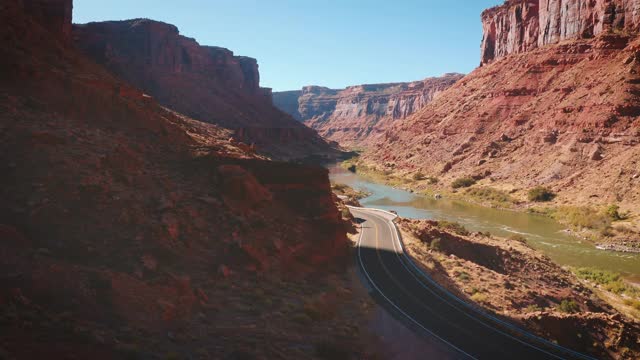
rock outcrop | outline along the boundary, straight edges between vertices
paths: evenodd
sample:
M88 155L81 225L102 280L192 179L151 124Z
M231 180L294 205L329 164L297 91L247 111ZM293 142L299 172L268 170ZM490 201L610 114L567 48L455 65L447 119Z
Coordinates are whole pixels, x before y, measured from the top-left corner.
M482 13L483 33L481 63L485 64L509 54L525 52L544 45L556 44L562 41L576 39L587 39L609 31L617 31L636 32L640 25L640 0L595 0L591 1L571 0L506 0L505 4L487 10Z
M485 10L482 14L483 37L481 47L482 51L481 56L481 63L487 63L494 59L502 57L512 53L519 53L531 50L537 47L539 28L539 0L520 0L506 2L504 5Z
M442 76L409 83L371 84L351 86L341 90L337 90L318 86L306 86L300 91L278 92L274 94L274 103L282 110L315 129L326 138L348 146L357 145L361 146L377 136L388 126L396 120L405 118L423 107L464 75L458 74L446 74Z
M131 83L153 97L162 104L181 113L199 120L219 125L235 131L238 140L256 145L258 151L281 159L302 158L314 155L330 155L335 153L314 131L304 126L273 106L271 96L271 89L261 87L257 61L252 58L234 55L232 51L220 47L202 46L193 39L182 36L174 25L146 19L126 20L74 25L74 42L84 53L119 77Z

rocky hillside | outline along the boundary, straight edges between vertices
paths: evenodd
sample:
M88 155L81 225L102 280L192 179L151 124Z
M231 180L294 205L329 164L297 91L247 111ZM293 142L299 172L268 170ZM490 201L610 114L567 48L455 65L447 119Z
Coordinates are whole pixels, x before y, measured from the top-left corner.
M161 104L195 119L219 125L234 131L234 137L240 141L255 145L259 152L279 159L298 159L313 156L331 156L337 153L313 131L272 106L271 89L261 87L257 61L252 58L234 55L232 51L224 48L200 45L195 40L181 35L174 25L146 19L125 20L74 25L73 34L75 45L96 62L104 66L116 76L123 79L152 96Z
M225 358L238 349L268 358L279 357L283 349L304 348L290 358L308 358L314 350L305 344L322 341L329 331L342 334L337 325L320 319L306 328L302 339L293 315L309 297L328 295L336 308L349 307L335 291L317 282L312 290L291 276L278 280L279 273L319 276L319 281L349 253L345 225L333 200L326 169L268 161L243 144L231 140L229 131L167 110L136 88L117 78L75 50L64 31L71 25L66 11L73 4L69 1L7 1L0 4L1 69L8 69L0 79L0 216L0 352L3 358ZM262 318L278 327L255 327ZM262 344L240 342L255 338L265 339ZM357 335L339 335L347 342Z
M372 84L352 86L339 90L316 86L306 86L300 91L274 92L274 102L277 107L315 129L324 137L346 146L364 146L372 139L376 137L396 120L405 118L422 108L464 75L458 74L446 74L442 76L409 83Z
M550 259L527 246L522 236L508 239L494 237L487 233L477 233L473 234L457 223L400 219L398 223L406 249L412 258L439 283L465 301L515 323L519 326L560 345L600 359L636 359L640 354L640 345L637 341L640 325L627 318L598 298L594 292L582 284L573 274L553 263Z
M591 205L619 203L628 210L636 209L640 201L640 68L640 40L635 32L634 12L630 8L636 1L584 2L579 12L573 11L574 1L511 1L483 13L483 65L459 81L431 103L405 121L394 124L363 158L378 170L409 174L420 172L440 179L440 184L448 187L455 178L474 177L481 185L500 188L521 195L534 186L545 185L559 194L555 202ZM593 6L593 16L581 17Z

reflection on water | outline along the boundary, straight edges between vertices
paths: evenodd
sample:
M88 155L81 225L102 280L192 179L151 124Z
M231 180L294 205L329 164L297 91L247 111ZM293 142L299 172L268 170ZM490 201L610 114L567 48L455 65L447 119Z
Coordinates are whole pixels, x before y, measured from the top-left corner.
M562 225L550 218L526 213L482 207L459 201L444 199L437 200L429 197L416 195L406 191L371 182L338 166L330 167L331 178L334 182L347 184L356 189L368 192L370 196L360 201L363 206L397 211L400 216L408 218L457 221L472 231L488 231L495 235L504 237L514 234L524 235L533 247L542 251L560 265L583 267L593 267L615 271L640 279L640 255L597 250L591 243L566 234Z

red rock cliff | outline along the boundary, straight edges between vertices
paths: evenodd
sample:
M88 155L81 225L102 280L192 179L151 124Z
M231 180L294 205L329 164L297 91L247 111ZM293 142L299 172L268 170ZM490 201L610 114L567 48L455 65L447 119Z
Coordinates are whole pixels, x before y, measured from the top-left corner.
M72 26L72 11L73 7L72 0L22 0L25 12L30 15L46 28L53 34L61 38L67 44L71 42Z
M622 31L633 32L637 31L640 24L640 0L593 0L589 1L575 0L508 0L502 5L487 10L482 13L483 33L481 63L485 64L509 54L528 51L538 47L557 43L566 40L582 38L590 38L607 31Z
M495 7L487 10L482 13L483 36L481 48L482 50L481 59L482 63L487 63L493 59L501 57L511 53L518 53L530 50L537 46L537 42L539 29L538 15L538 0L512 0L501 6Z
M441 77L427 79L409 83L371 84L352 86L339 90L316 86L306 86L300 91L279 92L274 94L274 102L278 107L317 130L325 137L331 140L339 142L344 145L365 145L369 139L381 133L383 129L395 120L402 119L410 115L423 107L463 76L459 74L446 74Z
M239 301L230 290L219 285L229 275L238 283L255 278L256 273L287 272L287 278L327 269L349 253L344 223L334 203L326 169L265 160L229 139L229 131L167 110L135 88L122 81L69 46L60 46L55 40L65 33L24 14L25 7L19 2L3 2L0 13L0 69L12 69L0 77L0 272L0 301L3 318L0 333L3 358L121 358L119 339L141 332L135 351L156 358L185 347L175 332L185 328L191 329L203 323L201 312ZM220 337L207 341L212 355L228 344L228 338ZM176 66L169 55L161 51L155 61L163 66ZM248 87L258 81L249 65L249 76L240 73ZM29 331L24 330L25 321L30 321ZM178 341L166 341L168 335Z
M316 154L329 154L333 151L314 131L304 126L272 105L271 90L259 86L260 79L257 61L252 58L234 55L232 51L224 48L200 45L193 39L182 36L174 25L145 19L94 23L74 26L74 43L86 54L100 64L104 65L114 74L130 82L155 98L162 104L196 119L217 124L236 131L236 137L244 142L257 144L258 151L280 158L298 158Z

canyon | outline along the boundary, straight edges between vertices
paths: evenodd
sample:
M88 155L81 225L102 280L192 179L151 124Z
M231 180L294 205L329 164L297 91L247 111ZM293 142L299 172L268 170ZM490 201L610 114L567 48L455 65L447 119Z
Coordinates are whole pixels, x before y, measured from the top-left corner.
M116 76L128 82L154 98L161 104L197 120L215 124L232 130L235 140L252 145L262 154L281 160L333 157L339 154L312 130L296 121L273 106L271 89L261 87L257 60L246 56L237 56L228 49L212 46L202 46L194 39L182 36L174 25L147 19L123 20L73 25L73 44L92 60L104 66Z
M636 219L640 196L640 0L512 0L482 13L481 66L468 75L452 73L415 82L355 85L340 90L310 85L298 91L274 92L261 86L258 60L182 36L176 26L147 18L72 25L73 0L18 0L0 3L0 68L8 69L0 79L0 255L0 358L224 358L374 358L387 356L381 339L369 332L376 306L352 265L358 222L344 204L358 205L364 193L330 182L327 169L313 164L342 157L344 147L363 151L354 168L401 177L419 190L443 192L461 178L474 180L473 189L491 189L523 199L534 186L547 186L558 196L546 205L618 206ZM435 278L460 297L560 343L602 357L638 356L637 325L603 302L567 270L530 248L522 238L502 239L481 232L471 233L457 223L396 219L409 253ZM561 314L561 305L570 299L577 308ZM627 243L640 248L640 241L632 237Z
M460 177L473 177L480 186L495 188L525 200L527 190L539 185L547 186L559 195L550 205L575 205L600 206L617 203L631 212L640 201L639 183L640 97L640 43L635 32L635 2L509 1L503 5L485 11L482 16L483 26L482 65L448 89L432 102L405 120L394 124L364 153L363 162L382 172L393 172L410 176L418 173L440 179L440 189ZM580 11L568 11L580 4ZM591 34L582 30L593 27Z
M317 86L305 86L302 90L273 93L274 105L316 130L327 139L348 147L364 146L380 135L394 122L405 118L417 111L436 98L445 90L461 78L462 74L451 73L441 76L408 83L369 84L352 86L340 90Z

